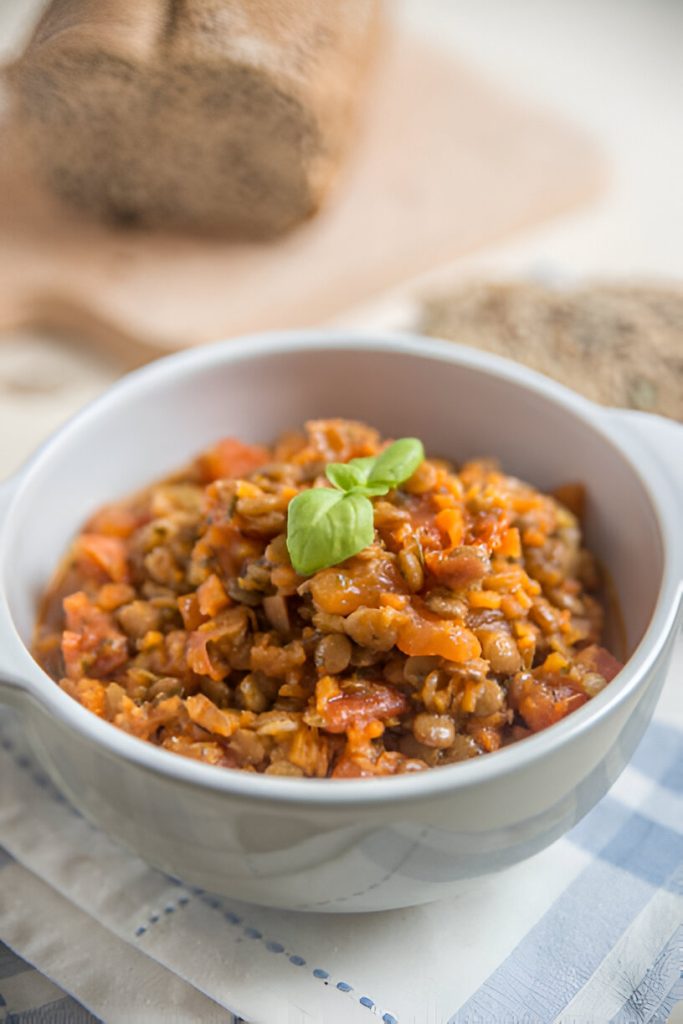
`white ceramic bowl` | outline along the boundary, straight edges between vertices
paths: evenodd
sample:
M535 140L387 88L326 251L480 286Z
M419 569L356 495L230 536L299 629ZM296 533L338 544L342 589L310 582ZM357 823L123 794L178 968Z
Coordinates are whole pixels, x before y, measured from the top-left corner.
M324 331L261 335L196 349L154 364L125 378L63 427L0 492L0 695L19 707L35 753L59 787L84 814L157 867L200 887L265 905L319 911L384 909L435 900L479 876L528 857L565 832L597 802L621 771L647 725L662 684L680 614L683 567L680 521L683 504L683 427L657 417L600 408L551 381L507 361L448 343L407 336L374 336ZM196 763L135 739L83 709L42 672L28 652L37 599L71 537L93 508L159 478L223 434L265 442L309 417L357 417L394 436L418 435L429 450L454 457L497 454L506 469L544 488L579 479L588 485L587 540L608 566L622 601L630 655L626 667L602 693L559 724L518 744L468 762L413 775L371 780L302 780L244 774Z

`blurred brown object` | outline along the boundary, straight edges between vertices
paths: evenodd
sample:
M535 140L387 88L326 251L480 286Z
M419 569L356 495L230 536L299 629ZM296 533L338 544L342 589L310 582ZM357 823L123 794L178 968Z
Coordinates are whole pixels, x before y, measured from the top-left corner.
M414 275L594 198L603 180L603 164L593 140L555 115L514 101L451 58L409 34L389 31L342 188L336 189L316 218L268 244L135 231L89 222L65 209L36 179L19 145L21 132L0 123L0 330L24 327L63 331L111 352L131 366L177 348L256 330L316 325Z
M10 70L9 81L17 103L17 122L28 143L35 167L53 194L89 215L114 223L215 232L232 237L267 238L280 233L314 214L325 198L349 144L378 35L380 0L161 0L51 0L25 52Z
M418 328L426 333L492 352L518 361L553 378L600 403L658 413L683 421L683 288L668 288L643 285L596 284L569 291L551 289L529 282L505 283L471 282L425 299Z

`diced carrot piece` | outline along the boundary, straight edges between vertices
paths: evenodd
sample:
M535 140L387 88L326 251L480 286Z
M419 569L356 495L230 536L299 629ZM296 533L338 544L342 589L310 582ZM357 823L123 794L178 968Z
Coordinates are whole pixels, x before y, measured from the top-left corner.
M473 681L466 681L462 698L460 704L461 711L467 714L471 714L475 709L478 697L482 689L481 683Z
M464 529L464 522L461 508L445 508L436 515L435 520L437 527L447 536L450 547L457 547L463 543Z
M287 759L293 764L301 768L308 777L323 777L327 774L328 758L328 743L326 737L320 736L317 729L301 723L291 741L287 755Z
M230 604L230 600L219 578L215 574L211 574L207 578L197 589L197 597L199 610L203 616L213 617Z
M522 535L522 539L525 546L530 547L543 547L546 541L546 536L544 533L537 529L529 527L530 528L525 529Z
M542 666L543 671L555 673L559 672L568 665L567 659L558 652L553 651L547 656Z
M432 504L437 508L441 510L444 509L451 509L455 507L457 499L453 493L446 494L434 493L431 497Z
M197 630L200 625L205 621L205 616L200 612L197 593L192 593L178 597L177 602L183 621L186 630L191 631Z
M164 635L159 630L149 630L139 642L137 647L141 651L145 651L161 645L164 639Z
M368 723L366 730L366 735L371 739L376 739L383 735L385 727L382 721L377 720L373 720Z
M278 697L282 697L300 699L304 699L308 697L309 691L306 687L299 682L285 682L278 690Z
M316 710L322 715L329 701L340 696L341 692L338 680L334 676L326 675L320 678L316 683L315 692Z
M486 590L480 591L472 591L468 593L467 598L471 607L474 608L497 609L501 607L502 599L501 594L494 591Z
M521 541L518 528L514 527L509 527L501 542L496 549L496 553L504 557L516 559L521 556Z
M191 720L209 732L228 738L234 734L240 726L240 716L238 712L231 709L223 710L219 708L208 698L202 692L188 698L185 702L188 714Z
M238 498L256 498L260 495L261 491L259 487L247 480L241 480L236 483L235 493Z
M381 593L379 601L381 606L394 608L396 610L401 610L405 609L408 603L408 598L406 595L398 594L391 592L386 592L382 594Z

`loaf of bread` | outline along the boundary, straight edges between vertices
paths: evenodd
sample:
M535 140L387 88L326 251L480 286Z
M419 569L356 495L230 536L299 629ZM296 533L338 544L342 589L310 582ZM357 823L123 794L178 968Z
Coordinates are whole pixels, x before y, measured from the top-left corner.
M285 231L316 212L329 189L348 146L378 34L380 0L73 0L51 0L23 56L8 70L21 132L25 133L36 169L54 194L94 216L118 223L211 231L242 238L266 238Z
M683 421L683 289L648 286L596 284L573 290L550 289L530 282L502 283L472 282L424 300L420 326L425 333L453 340L517 360L561 382L597 402L661 414Z

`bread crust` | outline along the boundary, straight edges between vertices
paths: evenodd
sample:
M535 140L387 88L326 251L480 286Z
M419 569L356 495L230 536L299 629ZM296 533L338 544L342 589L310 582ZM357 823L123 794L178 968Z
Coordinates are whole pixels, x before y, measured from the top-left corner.
M471 281L425 299L418 328L428 334L445 338L511 358L556 379L597 402L665 415L683 422L683 289L651 285L596 283L575 290L547 288L530 281L506 282Z
M348 148L377 40L380 18L380 0L208 0L51 0L24 54L9 72L20 125L41 176L55 195L93 216L118 223L206 231L244 238L267 238L285 231L316 213L328 193Z

